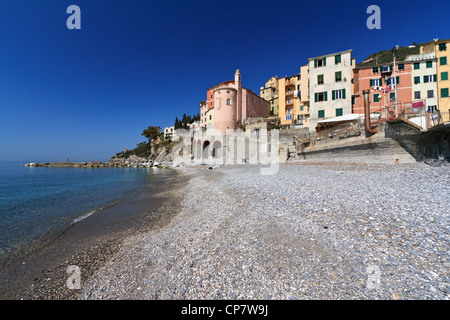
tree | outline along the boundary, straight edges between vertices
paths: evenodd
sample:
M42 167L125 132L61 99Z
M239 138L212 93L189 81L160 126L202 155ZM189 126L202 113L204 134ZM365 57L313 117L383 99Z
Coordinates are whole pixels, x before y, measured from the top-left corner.
M148 139L149 141L156 140L158 136L159 136L161 132L161 128L158 126L149 126L148 128L143 131L141 135L142 135Z

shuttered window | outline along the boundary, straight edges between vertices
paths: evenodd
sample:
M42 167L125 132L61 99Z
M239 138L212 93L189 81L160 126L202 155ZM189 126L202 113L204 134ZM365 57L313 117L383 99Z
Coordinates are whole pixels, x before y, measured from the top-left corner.
M336 55L335 58L335 64L337 64L341 63L341 55L339 54L340 55Z
M343 108L336 108L336 117L344 115L343 114Z
M318 118L324 118L325 116L325 110L318 110Z
M448 80L448 72L441 72L441 79L442 81L447 80Z
M447 57L440 57L440 65L442 66L443 65L447 65Z

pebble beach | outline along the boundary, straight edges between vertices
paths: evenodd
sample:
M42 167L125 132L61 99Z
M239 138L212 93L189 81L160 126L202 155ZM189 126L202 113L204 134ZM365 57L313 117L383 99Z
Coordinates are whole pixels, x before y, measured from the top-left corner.
M449 165L431 166L423 163L382 165L377 164L321 163L298 162L280 165L277 174L264 176L257 165L232 165L212 169L183 167L176 170L190 180L174 191L180 200L179 205L171 208L178 211L170 221L162 226L128 236L101 267L97 268L77 292L77 299L329 299L337 300L346 299L442 300L450 298L449 214L450 174Z

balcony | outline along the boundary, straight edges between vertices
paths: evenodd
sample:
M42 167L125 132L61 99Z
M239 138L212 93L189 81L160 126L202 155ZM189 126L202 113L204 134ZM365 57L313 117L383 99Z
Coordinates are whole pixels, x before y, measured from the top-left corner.
M286 88L288 86L294 86L295 84L294 85L294 80L287 80L285 83Z
M294 90L287 90L285 93L286 96L293 96L294 94Z

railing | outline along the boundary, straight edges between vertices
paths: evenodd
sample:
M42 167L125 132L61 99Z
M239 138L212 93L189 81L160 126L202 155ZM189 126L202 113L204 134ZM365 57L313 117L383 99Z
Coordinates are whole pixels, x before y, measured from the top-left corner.
M449 121L449 111L443 112L438 110L432 111L428 111L424 100L416 100L418 101L393 104L386 107L380 107L378 111L372 112L372 114L380 114L380 119L371 123L372 126L390 120L398 118L407 120L419 126L424 130L437 126Z
M310 133L302 137L298 137L295 142L298 150L307 146L313 146L327 143L347 138L360 136L364 127L360 119L356 119L349 123L333 126L334 127L324 128L318 132Z

